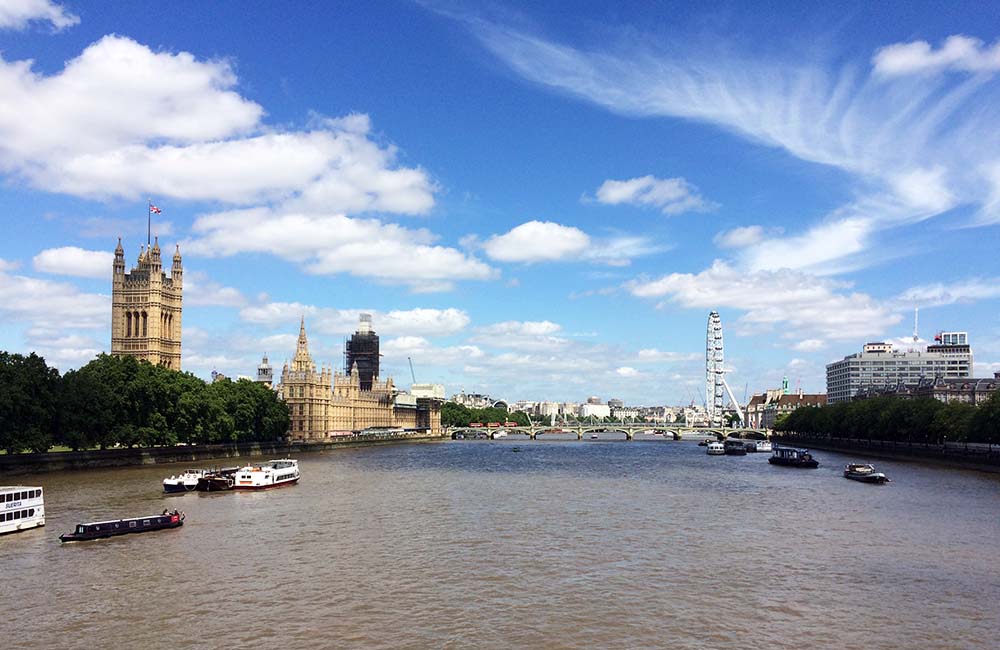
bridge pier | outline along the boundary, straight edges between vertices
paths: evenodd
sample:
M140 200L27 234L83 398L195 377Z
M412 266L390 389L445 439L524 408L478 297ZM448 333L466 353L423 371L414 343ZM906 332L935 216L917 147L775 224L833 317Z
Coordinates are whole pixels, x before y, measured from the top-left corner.
M583 433L581 429L578 429L576 433L577 433L577 437L578 441L582 440L583 438Z
M634 434L630 431L625 431L626 436L626 440L628 441L632 441L633 439Z
M532 441L537 439L537 432L533 430L529 430L529 437Z

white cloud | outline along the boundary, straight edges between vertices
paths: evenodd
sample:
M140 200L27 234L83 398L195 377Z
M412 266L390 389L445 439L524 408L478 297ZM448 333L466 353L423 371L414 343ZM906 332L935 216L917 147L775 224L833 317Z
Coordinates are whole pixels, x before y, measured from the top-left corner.
M358 212L375 210L394 213L423 214L433 206L435 185L422 169L396 167L397 148L379 145L369 139L370 121L364 114L331 119L315 116L308 130L284 131L263 126L264 108L234 91L238 81L230 62L197 60L191 53L156 52L126 37L107 36L88 47L57 74L46 76L32 71L32 61L0 61L0 94L12 109L0 113L0 170L19 176L40 189L86 197L171 197L187 200L213 200L245 205L263 201L290 201L289 209L321 208L324 212Z
M972 278L964 280L942 283L935 283L910 287L900 294L896 300L898 305L908 307L929 307L947 305L957 303L967 303L979 300L996 298L1000 297L1000 278Z
M702 198L696 188L683 178L675 178L659 179L651 175L625 180L605 180L596 193L596 201L611 205L626 204L654 207L669 215L693 211L703 212L711 210L718 206Z
M887 77L903 76L945 70L954 70L970 72L995 71L1000 69L1000 41L988 47L980 39L961 35L953 35L948 37L937 51L927 42L922 40L905 43L897 43L880 48L873 57L872 61L875 73Z
M493 235L483 245L483 249L491 259L508 262L526 262L553 261L568 258L580 258L591 245L591 239L587 234L577 228L554 223L534 220L522 224L502 235Z
M4 321L25 323L49 332L65 332L71 329L85 329L110 328L111 301L109 296L81 292L71 284L40 279L0 272L0 316Z
M54 274L100 279L110 279L115 254L109 252L87 250L71 246L43 250L33 258L33 266L38 271Z
M466 312L455 308L439 309L418 308L409 310L394 310L386 312L362 309L333 309L298 303L271 302L261 305L246 307L240 311L241 318L246 322L268 326L294 328L296 333L300 317L306 316L308 330L329 335L342 336L352 333L357 329L360 313L370 313L373 318L373 327L377 333L389 335L412 336L449 336L461 331L468 326L470 319Z
M55 32L80 23L79 17L69 12L61 5L51 0L4 0L0 5L0 29L24 30L32 22L48 22Z
M516 350L555 351L566 346L570 342L565 337L557 335L562 331L561 325L548 321L507 321L476 328L476 334L469 341L493 348L503 348Z
M15 261L11 261L0 258L0 273L4 273L8 272L13 271L19 268L20 264Z
M852 175L863 193L801 234L776 240L767 250L750 254L747 261L752 269L801 268L834 273L882 261L886 255L861 255L874 242L873 234L936 215L955 206L965 204L989 208L980 221L995 221L1000 185L990 173L1000 161L1000 91L982 75L957 80L943 76L886 84L881 75L861 73L851 61L833 69L828 62L800 55L787 64L717 49L694 51L686 44L628 38L587 50L560 43L476 16L467 22L486 47L526 79L574 95L620 114L643 117L666 116L714 124L762 145L778 147L803 160L837 167ZM610 200L625 200L635 188L627 185L611 186ZM993 58L995 48L979 52Z
M637 361L644 363L656 363L660 364L693 361L697 361L703 359L703 355L696 353L683 353L668 351L662 351L655 348L640 349L637 354Z
M412 229L374 219L353 218L342 215L328 215L284 213L265 208L220 213L199 217L192 228L196 238L181 244L185 250L197 255L222 257L251 252L269 253L301 265L306 272L321 275L344 273L407 285L418 290L450 288L453 280L485 280L497 277L497 270L455 248L433 245L437 237L425 229Z
M820 350L826 347L826 342L820 339L804 339L793 345L794 350L806 352L812 352Z
M762 226L758 225L750 225L752 226L739 227L726 231L720 232L713 238L713 242L722 248L741 248L755 244L763 240L764 236L764 230Z
M840 293L850 285L794 271L758 271L748 273L717 259L711 267L697 274L672 273L653 280L634 280L625 285L634 296L649 298L668 298L686 308L732 308L746 310L736 324L755 332L768 331L780 325L787 334L817 333L815 338L834 339L856 339L879 333L901 320L888 306L862 293Z
M248 302L242 292L233 287L224 286L210 279L204 272L187 270L183 275L184 293L183 298L185 306L215 306L240 307Z
M639 371L632 367L626 367L620 367L615 370L615 372L618 376L625 377L635 377L639 375Z

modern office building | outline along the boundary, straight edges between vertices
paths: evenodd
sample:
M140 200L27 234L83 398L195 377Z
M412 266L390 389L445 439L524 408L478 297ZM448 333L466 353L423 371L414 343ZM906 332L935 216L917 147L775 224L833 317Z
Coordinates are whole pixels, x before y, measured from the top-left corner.
M973 357L966 332L942 332L935 337L936 344L927 346L926 350L894 350L892 344L883 342L865 344L862 351L827 365L827 399L830 404L849 401L861 391L877 390L899 385L916 385L923 379L942 378L946 379L971 377L973 370Z

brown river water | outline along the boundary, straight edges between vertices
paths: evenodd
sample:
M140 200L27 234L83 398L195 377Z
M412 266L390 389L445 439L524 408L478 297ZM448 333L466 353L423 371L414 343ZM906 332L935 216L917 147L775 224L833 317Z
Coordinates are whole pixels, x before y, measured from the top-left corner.
M165 465L0 479L45 486L47 527L0 538L0 648L138 648L144 650L203 648L844 648L997 649L1000 645L1000 476L900 462L877 462L894 481L886 486L859 484L840 476L849 456L818 451L819 470L770 467L764 454L710 458L693 441L459 441L338 450L299 456L302 479L298 485L264 492L162 495L161 479L184 467ZM79 522L159 513L165 506L187 512L183 528L61 546L58 537Z

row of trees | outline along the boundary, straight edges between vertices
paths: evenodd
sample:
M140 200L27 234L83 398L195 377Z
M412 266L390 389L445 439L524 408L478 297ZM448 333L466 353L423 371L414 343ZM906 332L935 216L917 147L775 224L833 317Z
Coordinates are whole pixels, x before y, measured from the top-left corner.
M474 409L452 402L446 402L442 405L441 416L442 426L449 427L464 427L474 422L484 423L513 421L522 426L526 426L530 424L528 417L524 412L518 411L509 413L505 408L492 408Z
M979 442L1000 443L1000 391L978 406L959 402L944 403L931 398L907 399L884 397L848 402L822 407L803 407L778 419L774 429L782 431L817 434L835 437L941 444L946 441L955 442Z
M56 369L47 367L43 357L0 352L0 447L10 453L25 451L45 452L53 445L62 445L73 449L215 443L235 441L267 441L281 439L289 429L288 409L268 387L246 380L234 382L227 379L209 384L190 373L177 372L128 357L117 357L103 354L84 366L60 376Z

